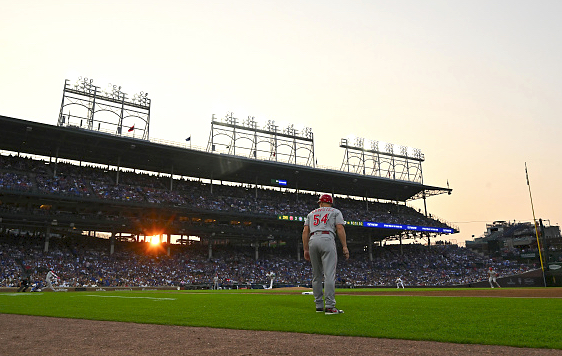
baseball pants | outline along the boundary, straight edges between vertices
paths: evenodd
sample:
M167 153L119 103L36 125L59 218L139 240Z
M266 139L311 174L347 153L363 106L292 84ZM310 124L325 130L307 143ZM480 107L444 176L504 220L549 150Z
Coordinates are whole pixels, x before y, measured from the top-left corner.
M312 281L313 293L315 299L316 308L331 308L335 307L335 280L337 260L337 255L335 239L330 235L312 236L309 241L309 248L310 258L313 270L313 277ZM321 285L324 280L324 291Z

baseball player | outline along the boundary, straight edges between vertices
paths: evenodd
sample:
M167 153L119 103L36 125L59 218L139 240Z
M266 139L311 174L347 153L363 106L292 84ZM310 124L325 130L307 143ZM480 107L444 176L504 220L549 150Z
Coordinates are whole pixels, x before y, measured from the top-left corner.
M50 269L46 277L47 286L42 290L48 289L52 289L50 290L56 291L53 286L53 282L59 279L59 277L52 271Z
M343 247L343 254L347 260L349 257L349 251L347 247L346 234L344 227L345 222L341 211L332 207L333 203L333 199L331 195L325 194L320 196L318 201L319 207L308 214L305 220L302 235L304 254L306 260L311 261L313 272L312 284L316 307L316 311L320 312L324 311L326 315L335 314L340 314L344 311L336 308L335 291L335 282L337 259L337 255L335 237L338 237ZM324 291L321 285L324 279Z
M489 277L489 281L491 288L494 288L494 283L498 288L502 288L501 287L497 281L497 279L498 273L492 268L494 267L489 267L488 273Z
M29 275L25 275L21 277L20 283L17 292L26 292L29 287L31 277Z
M272 271L269 273L265 275L270 278L270 284L269 289L272 289L274 281L276 274Z
M219 288L219 279L218 274L214 276L213 281L214 283L213 288L214 290L218 290Z
M404 285L402 280L401 277L399 277L396 279L396 283L398 290L400 287L404 289Z
M17 292L26 292L29 287L31 283L32 270L30 266L24 264L23 260L21 259L16 259L16 261L21 268L22 270L19 286Z

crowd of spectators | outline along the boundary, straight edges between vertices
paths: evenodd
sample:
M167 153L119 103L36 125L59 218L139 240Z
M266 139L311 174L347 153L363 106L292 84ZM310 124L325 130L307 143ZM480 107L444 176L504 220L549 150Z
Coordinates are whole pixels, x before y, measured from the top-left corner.
M167 176L144 174L127 171L117 171L96 167L70 164L61 162L56 163L14 156L0 155L0 190L13 190L44 194L53 194L78 197L84 199L96 199L185 208L201 210L234 212L244 214L306 216L314 205L316 197L308 193L299 193L242 184L235 185L217 184L187 179L173 179ZM348 221L373 221L392 224L406 224L435 227L450 227L445 223L431 217L427 217L419 211L405 205L379 202L371 200L367 202L359 199L336 197L335 206L341 210Z
M310 262L295 257L291 249L280 247L260 247L260 258L255 259L254 250L251 246L215 245L211 259L208 254L208 245L198 242L188 246L175 245L169 257L162 247L143 242L117 242L114 253L110 255L108 240L88 237L65 237L51 238L49 252L44 252L44 239L37 235L0 232L0 287L17 286L24 267L33 271L32 282L41 284L48 271L52 270L61 278L60 286L75 287L130 287L211 285L214 276L219 276L222 288L234 288L238 286L265 285L268 280L267 273L274 272L276 276L275 283L296 286L310 286L312 274ZM493 267L502 277L519 274L530 270L532 266L504 260L500 261L483 258L467 249L456 245L426 245L403 245L402 251L396 244L373 248L374 259L370 262L367 254L360 251L353 251L350 260L339 259L337 270L337 284L353 287L370 286L393 286L396 278L401 277L406 286L440 286L465 285L487 279L486 268Z

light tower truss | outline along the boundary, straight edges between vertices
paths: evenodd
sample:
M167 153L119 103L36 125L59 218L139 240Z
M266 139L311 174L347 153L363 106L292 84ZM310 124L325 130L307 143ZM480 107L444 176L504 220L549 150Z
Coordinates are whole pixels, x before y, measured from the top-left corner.
M134 95L132 100L127 100L127 94L121 91L121 86L109 84L108 89L104 90L93 84L93 79L79 77L76 83L72 85L69 80L65 80L63 95L58 121L58 126L75 127L95 131L110 133L120 136L133 137L149 140L150 111L151 100L147 97L147 93L141 92Z
M347 139L341 139L340 147L345 148L345 155L340 170L353 173L374 176L391 179L423 183L422 164L424 160L424 156L419 149L413 149L406 146L396 146L391 143L382 144L381 142L372 140L366 148L364 138L355 138L353 143L349 143ZM378 147L383 144L385 147Z
M238 119L233 116L233 112L228 112L224 119L217 119L213 113L210 134L207 148L207 152L220 152L257 159L263 159L315 167L313 131L307 126L300 132L291 124L280 131L274 120L269 120L261 129L253 116L249 116L240 125Z

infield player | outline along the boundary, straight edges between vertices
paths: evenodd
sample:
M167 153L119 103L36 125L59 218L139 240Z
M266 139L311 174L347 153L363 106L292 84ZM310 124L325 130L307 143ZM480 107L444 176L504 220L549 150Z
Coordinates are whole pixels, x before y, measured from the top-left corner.
M404 284L401 278L402 277L398 277L396 281L397 288L401 288L400 287L404 289Z
M345 222L341 211L332 207L333 203L333 199L331 195L325 194L320 196L318 201L319 207L308 214L305 220L302 235L304 258L309 261L311 261L313 273L312 283L313 293L315 299L316 311L320 312L324 311L326 315L335 314L340 314L344 311L336 308L335 291L335 283L337 259L337 254L335 238L338 237L343 247L343 254L347 260L349 257L349 251L347 247L346 234L344 227ZM324 288L321 286L324 279Z
M502 288L501 287L497 281L497 279L498 273L492 268L494 267L489 267L488 273L489 277L489 281L491 288L494 288L494 283L498 288Z
M269 289L272 289L275 277L276 277L276 274L272 271L265 275L270 279L270 284Z
M218 290L219 288L219 279L218 274L214 276L213 281L213 288L214 290Z

